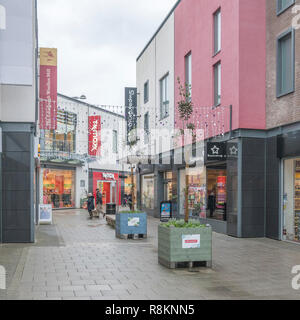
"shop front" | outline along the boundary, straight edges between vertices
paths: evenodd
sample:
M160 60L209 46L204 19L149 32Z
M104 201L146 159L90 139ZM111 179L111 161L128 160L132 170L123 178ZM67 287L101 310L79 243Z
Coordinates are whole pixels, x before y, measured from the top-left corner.
M154 174L149 174L151 175L143 175L141 178L141 204L143 209L150 210L154 210L155 208L155 197L154 199L155 193L155 187L154 189L155 183L155 179Z
M75 208L75 192L76 172L75 168L44 167L41 171L42 179L43 196L42 203L45 204L51 204L53 209Z
M90 193L91 191L96 199L96 190L99 189L102 194L103 205L110 204L116 204L118 207L121 203L121 179L118 173L93 171L90 174Z
M300 243L300 148L299 144L300 138L300 131L284 135L283 135L278 138L278 156L281 157L281 175L282 179L281 188L281 214L282 236L282 240L291 241L298 243Z

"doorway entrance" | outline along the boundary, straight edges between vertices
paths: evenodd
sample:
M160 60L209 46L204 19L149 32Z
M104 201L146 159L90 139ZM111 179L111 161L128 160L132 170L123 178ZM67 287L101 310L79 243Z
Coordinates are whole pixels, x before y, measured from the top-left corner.
M97 180L97 187L100 191L102 194L103 205L109 204L112 203L116 204L117 196L117 188L116 181L103 181L99 180L98 182Z
M213 219L227 221L226 209L227 203L227 188L226 190L227 182L227 174L226 165L223 166L207 167L207 217Z

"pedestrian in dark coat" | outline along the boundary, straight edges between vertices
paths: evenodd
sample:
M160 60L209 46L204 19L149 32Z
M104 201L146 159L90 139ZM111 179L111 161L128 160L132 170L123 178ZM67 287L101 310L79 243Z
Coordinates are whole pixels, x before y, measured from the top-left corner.
M210 212L210 218L212 218L215 210L216 208L216 197L213 189L212 191L208 197L208 208Z
M94 200L95 200L94 196L90 193L89 192L88 197L87 206L90 217L91 220L93 218L93 214L92 212L95 208Z

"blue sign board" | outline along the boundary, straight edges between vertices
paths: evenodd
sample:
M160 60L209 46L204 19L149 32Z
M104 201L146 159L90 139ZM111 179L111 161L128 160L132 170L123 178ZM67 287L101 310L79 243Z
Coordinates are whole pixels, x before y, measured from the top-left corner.
M161 203L160 216L160 220L163 221L167 221L172 218L172 202L163 202Z

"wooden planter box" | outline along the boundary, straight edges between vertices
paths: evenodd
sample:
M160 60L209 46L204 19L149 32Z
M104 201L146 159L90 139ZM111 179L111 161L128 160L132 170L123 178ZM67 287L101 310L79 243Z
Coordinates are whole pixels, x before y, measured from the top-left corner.
M197 263L204 263L208 267L212 266L212 227L188 228L169 228L159 225L158 230L158 257L159 263L169 268L175 268L181 265L185 267L193 266Z
M144 213L117 213L116 216L116 237L121 238L128 238L128 235L133 235L135 239L136 238L146 238L147 236L147 213L143 212Z

